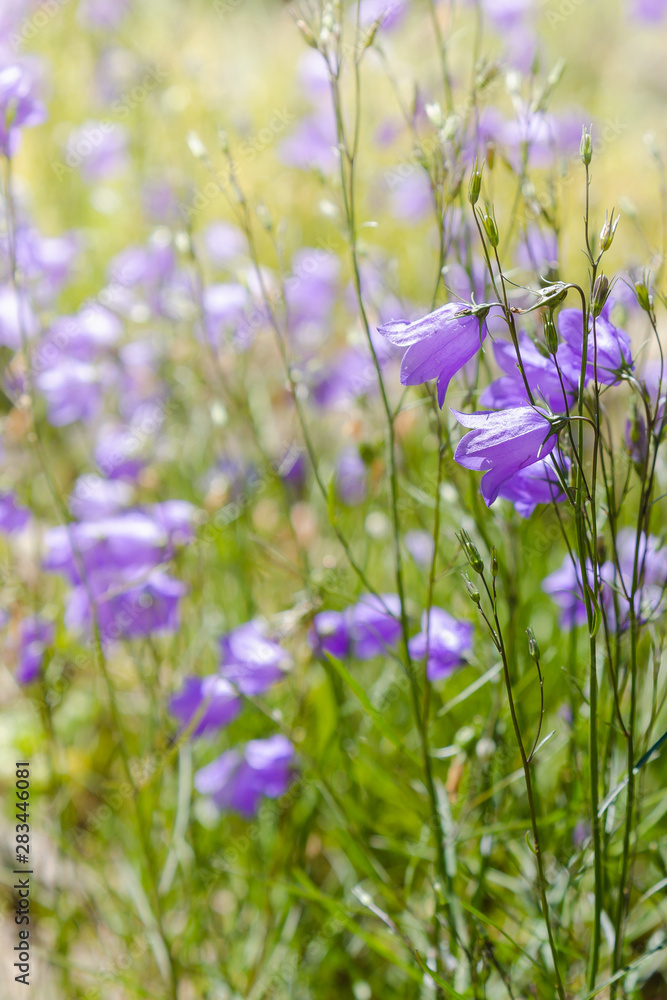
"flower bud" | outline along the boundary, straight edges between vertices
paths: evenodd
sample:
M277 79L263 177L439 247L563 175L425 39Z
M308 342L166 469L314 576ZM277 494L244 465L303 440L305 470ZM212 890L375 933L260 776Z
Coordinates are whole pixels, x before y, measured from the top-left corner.
M473 602L479 607L481 602L479 591L473 583L466 574L463 576L468 595Z
M487 204L485 213L480 213L480 217L485 231L490 244L495 250L499 243L499 236L495 218L491 215L492 210Z
M481 188L482 174L483 167L479 169L477 159L475 159L470 178L468 192L468 199L471 205L475 205L479 198Z
M600 274L596 280L593 289L593 294L591 304L591 312L596 318L601 313L609 294L610 288L609 282L605 275Z
M651 314L653 307L653 298L645 282L638 282L634 285L638 304L643 310L649 314Z
M584 125L582 128L582 136L580 144L580 155L583 162L587 167L591 163L593 151L593 146L591 133Z
M484 564L478 551L471 539L467 531L463 529L456 535L472 568L476 573L481 574L484 572Z
M550 309L543 313L542 316L544 331L545 341L548 352L552 355L556 355L559 346L558 337L558 333L553 316L553 309Z
M528 648L530 657L536 662L539 662L540 658L540 650L534 634L533 629L529 627L525 630L528 637Z
M620 214L614 221L614 210L612 209L611 217L609 220L605 211L605 220L600 233L599 244L601 252L606 252L611 247L614 237L616 229L620 220Z
M494 579L497 577L499 568L498 565L497 551L494 546L491 551L491 574Z
M486 161L490 170L494 169L496 145L491 141L487 143L487 148Z
M301 33L306 43L311 47L315 49L319 48L317 40L313 32L304 20L300 19L296 21L296 27Z

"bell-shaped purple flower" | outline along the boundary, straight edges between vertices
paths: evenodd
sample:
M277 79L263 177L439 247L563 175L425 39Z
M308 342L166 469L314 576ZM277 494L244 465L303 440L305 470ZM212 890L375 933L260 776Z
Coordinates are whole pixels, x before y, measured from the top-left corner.
M525 333L519 333L519 345L523 369L534 398L539 403L543 398L554 413L566 413L566 400L569 407L576 398L578 380L573 371L571 355L565 356L565 345L561 345L556 356L561 372L561 379L552 356L542 354ZM518 362L516 351L511 341L497 340L494 344L494 355L499 366L505 374L486 387L479 400L482 406L498 409L522 406L529 402L524 380L517 366Z
M253 620L234 629L220 640L221 657L220 673L243 693L248 696L255 696L263 693L283 677L284 672L292 666L292 658L279 644L266 635L266 627L261 620Z
M597 342L597 379L601 384L610 385L618 381L620 372L633 367L630 337L624 330L615 327L610 321L608 315L609 309L605 308L595 322L595 338ZM581 311L576 309L563 309L558 315L558 329L564 343L559 351L559 362L562 354L562 368L572 380L578 380L581 368L583 348L583 327ZM586 383L594 381L596 370L596 354L592 320L590 321L587 349Z
M500 498L510 501L521 516L527 518L531 516L538 504L564 501L565 495L560 484L552 459L548 458L539 461L525 469L521 470L505 482L501 487L498 494Z
M335 487L338 498L345 504L349 506L358 506L366 500L367 492L368 470L356 446L349 446L339 454L336 465L335 480Z
M13 156L19 146L20 128L38 125L44 122L47 116L45 107L41 101L37 99L34 92L35 82L25 65L15 64L0 68L0 152L8 157Z
M434 541L431 533L424 530L410 530L404 536L403 540L407 550L418 566L423 567L430 566L433 558L434 548Z
M338 659L344 659L348 654L350 643L347 619L345 613L334 611L322 611L314 616L312 627L308 637L309 645L317 654L330 653Z
M23 620L19 629L18 664L15 675L17 682L21 684L28 684L36 680L39 675L47 648L52 644L54 635L54 625L38 616L34 616Z
M280 733L269 738L250 741L243 748L226 751L219 758L197 772L194 779L195 786L200 793L211 796L216 806L222 811L232 810L249 819L256 814L261 797L277 798L284 794L291 781L294 749L289 740Z
M454 457L456 462L468 469L486 473L482 478L481 491L487 505L491 505L497 498L501 488L511 477L549 455L556 445L557 437L549 420L538 410L528 405L495 412L479 412L467 414L455 410L451 411L463 426L471 428L471 433L465 435L458 444Z
M191 733L193 737L216 731L232 722L240 713L242 706L242 700L235 689L228 681L216 674L205 677L187 677L179 691L169 701L169 712L181 721L185 729L202 707L206 705L199 721Z
M77 480L68 501L69 510L77 520L96 520L113 516L119 513L131 503L133 495L133 489L131 485L120 480L114 480L106 479L91 473L80 476Z
M431 607L429 615L423 613L421 623L422 631L409 640L409 655L415 660L427 659L427 675L430 681L437 681L448 676L464 662L465 655L472 647L473 625L469 622L458 621L441 608Z
M0 495L0 533L12 534L21 531L27 524L30 518L30 511L17 503L13 493L4 493Z
M396 594L370 595L363 596L356 604L348 608L346 614L349 638L353 647L353 655L360 660L367 660L379 654L385 653L395 645L401 634L400 601Z
M438 401L441 408L451 379L479 350L487 332L485 320L482 315L475 315L472 311L474 307L467 307L457 303L448 303L419 320L411 322L395 320L378 327L378 331L388 339L394 346L407 349L403 355L400 380L403 385L417 385L433 379L437 379Z
M87 629L93 621L89 594L93 594L96 618L103 643L107 644L122 639L130 639L177 632L180 626L179 603L186 590L184 583L155 568L146 578L135 584L123 582L120 576L116 582L109 583L103 574L94 575L88 582L88 586L76 586L69 596L65 618L66 625L73 630Z
M560 623L563 628L569 630L576 626L586 624L587 616L583 596L580 567L570 556L566 555L561 566L542 580L542 590L551 596L554 601L561 609ZM592 568L589 564L588 569L589 581L592 585Z

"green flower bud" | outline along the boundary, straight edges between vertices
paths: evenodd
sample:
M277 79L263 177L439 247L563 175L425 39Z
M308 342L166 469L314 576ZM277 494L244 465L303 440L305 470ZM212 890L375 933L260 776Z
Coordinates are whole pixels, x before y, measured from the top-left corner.
M490 244L495 250L499 243L499 236L496 222L492 213L493 211L491 207L487 205L484 213L480 212L479 215L480 218Z
M498 565L497 551L494 546L491 551L491 574L494 579L497 577L499 568Z
M600 233L599 244L601 252L606 252L611 247L614 237L616 229L620 220L620 214L614 221L614 210L612 209L611 217L609 220L605 211L605 220Z
M596 317L600 315L610 292L610 285L608 280L605 275L600 274L596 280L593 290L593 294L591 304L591 314Z
M552 355L556 354L559 346L558 333L553 316L553 309L550 309L542 314L545 340L547 351Z
M468 194L468 199L471 205L475 205L479 198L481 187L483 165L480 169L476 158L473 164L472 171L469 183Z
M478 551L471 539L467 531L463 529L456 535L472 568L476 573L481 574L484 572L484 564Z
M638 303L643 310L649 314L651 314L653 307L653 298L645 282L638 282L634 285Z
M525 630L528 637L528 643L529 655L535 662L539 662L540 658L540 650L534 634L533 629L529 627Z
M591 163L593 152L593 146L591 133L584 125L582 128L582 136L580 144L580 155L583 162L587 167Z
M463 576L468 595L473 602L479 607L481 602L479 591L473 583L466 574Z

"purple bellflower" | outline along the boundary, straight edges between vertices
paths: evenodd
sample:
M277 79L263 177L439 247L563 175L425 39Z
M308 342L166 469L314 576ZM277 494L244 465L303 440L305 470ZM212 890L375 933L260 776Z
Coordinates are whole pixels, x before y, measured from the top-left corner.
M54 630L53 624L37 616L25 619L22 623L19 631L18 664L15 675L16 681L21 684L29 684L36 680L41 670L46 650L53 642Z
M394 346L407 349L403 355L400 380L403 385L417 385L433 379L437 379L438 401L441 408L451 379L479 350L487 332L484 307L464 306L457 303L448 303L419 320L412 322L394 320L379 327L378 331L388 339Z
M256 814L261 797L277 798L285 793L291 781L294 749L289 740L281 733L268 738L249 741L242 750L236 749L227 751L214 761L195 774L194 785L200 793L211 796L220 811L232 810L249 819Z
M448 676L464 662L465 654L470 651L472 645L473 629L472 623L458 621L441 608L431 607L429 615L423 613L421 623L422 631L409 640L409 655L416 660L427 658L427 675L430 681L440 680Z
M30 510L17 504L13 493L4 493L0 495L0 533L12 534L21 531L27 524L30 518Z
M397 594L385 594L377 596L369 594L363 596L356 604L348 608L346 613L349 637L355 657L361 660L367 660L379 654L386 653L397 641L401 633L400 610L400 602Z
M283 677L284 672L292 666L292 658L278 643L266 636L266 628L262 620L253 620L234 629L221 638L220 643L221 654L220 673L244 694L250 696L262 694Z
M539 503L562 502L565 497L552 460L548 458L539 461L515 474L502 485L498 494L500 498L510 501L521 516L528 519Z
M241 711L242 701L234 687L225 679L216 674L205 677L187 677L179 691L169 701L169 712L181 721L183 727L187 728L199 710L206 705L199 721L191 733L194 738L208 732L215 732L232 722Z
M549 420L540 411L529 406L521 406L498 412L479 412L467 414L455 410L451 411L463 426L471 428L471 433L464 436L457 446L454 457L459 464L471 470L484 472L480 490L488 507L496 500L502 487L511 477L549 455L556 445L557 437Z
M346 616L344 612L330 611L322 611L314 616L311 629L308 638L309 645L317 654L329 653L338 659L343 659L347 656L350 644Z

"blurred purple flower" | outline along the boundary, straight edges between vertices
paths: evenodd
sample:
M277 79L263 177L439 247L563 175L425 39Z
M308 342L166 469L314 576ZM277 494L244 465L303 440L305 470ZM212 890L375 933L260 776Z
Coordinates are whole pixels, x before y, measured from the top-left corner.
M169 712L181 721L183 728L187 727L205 702L207 706L191 735L196 737L208 732L216 731L232 722L241 713L242 701L237 692L227 680L216 675L212 675L205 677L186 677L179 691L169 701Z
M279 644L266 636L266 627L261 620L253 620L234 629L221 638L220 643L221 656L220 667L220 674L235 685L241 693L250 696L262 694L283 677L285 671L292 666L292 658Z
M13 493L0 493L0 533L11 534L21 531L27 525L31 515L29 510L17 504Z
M39 125L47 119L46 106L35 96L35 79L24 64L15 64L0 68L0 152L7 157L13 156L18 149L21 128Z
M109 381L109 372L102 371L95 365L74 359L61 358L58 363L39 373L35 379L35 385L46 401L49 421L53 426L65 426L78 421L89 422L98 414L102 401L104 381Z
M379 327L378 332L387 337L392 344L400 348L407 348L403 356L400 381L404 385L417 385L437 378L438 403L442 407L450 380L479 350L487 332L485 320L470 313L472 308L455 303L448 303L427 316L411 323L404 321L392 321Z
M68 501L69 510L77 520L96 520L113 516L131 504L134 491L130 485L120 480L109 480L92 473L80 476L77 480Z
M168 535L155 519L142 512L129 510L112 517L57 526L48 530L45 535L45 553L43 565L47 571L63 573L74 585L82 583L79 567L82 566L87 579L97 595L120 582L138 582L167 557L169 542Z
M357 506L363 503L367 496L368 470L357 448L352 444L339 453L336 463L335 480L335 490L339 499L348 506Z
M38 324L34 313L26 296L21 292L18 296L12 286L8 284L0 287L0 344L16 351L22 348L24 335L28 338L34 337L38 329Z
M139 638L154 634L175 633L180 627L179 602L186 590L185 585L159 569L154 569L138 583L126 583L123 578L129 574L119 574L115 581L109 581L102 571L88 577L87 586L77 586L70 592L65 617L67 627L74 630L87 629L92 621L90 594L92 593L97 621L104 645L119 639Z
M22 621L19 630L18 665L15 674L16 681L21 684L29 684L36 680L39 675L46 650L53 643L54 633L54 625L38 616L33 616Z
M558 243L556 235L552 231L546 232L537 225L530 225L525 232L516 252L517 263L521 266L534 271L539 275L545 275L558 268Z
M539 411L529 406L521 406L498 412L479 412L468 414L450 410L463 426L472 429L471 433L465 435L458 444L454 457L456 462L468 469L486 473L482 478L481 491L487 505L491 505L498 497L501 487L518 472L529 467L550 454L557 442L557 438L548 419Z
M84 24L90 27L105 30L115 29L130 10L130 0L81 0L78 9L78 15Z
M88 183L115 179L129 167L128 143L128 134L124 126L106 121L101 122L90 120L71 132L67 141L64 155L67 166L79 169L82 177Z
M212 222L207 226L202 235L204 246L209 260L216 266L225 266L247 252L247 241L245 235L236 225L225 222Z
M339 157L337 150L338 138L333 113L327 108L305 116L296 124L291 134L280 143L278 154L284 164L306 170L317 169L326 175L334 173L338 169Z
M116 315L104 307L96 303L85 305L77 314L57 318L50 326L36 354L35 366L39 371L49 367L60 357L72 358L84 362L91 362L114 346L122 335L122 324Z
M436 681L448 676L464 662L465 655L472 648L473 626L470 622L458 621L442 608L432 607L429 614L423 613L421 621L422 630L409 641L410 656L415 660L421 660L427 657L427 675L430 681ZM428 627L428 646L427 643L427 625Z
M347 618L344 612L330 611L322 611L314 616L311 629L308 638L309 645L317 654L330 653L338 659L343 659L347 656L349 649L349 639Z
M423 567L430 566L433 558L434 548L434 541L431 533L424 530L413 530L405 533L404 537L404 541L406 548L418 566Z
M346 612L349 639L353 646L353 653L359 660L367 660L379 654L386 653L397 641L401 634L400 603L398 596L394 594L373 595L369 594L363 596L357 603L349 607Z
M664 17L667 12L667 0L631 0L629 8L629 13L631 17L644 23L653 24L660 22Z
M552 598L562 611L560 621L561 627L569 630L576 626L586 623L587 619L586 610L583 598L580 566L571 559L570 555L566 555L561 566L542 580L542 590ZM592 584L592 568L589 563L588 568L589 583Z
M134 432L132 425L120 425L106 424L100 430L94 450L94 459L101 472L110 479L123 479L131 481L135 481L146 463L140 455L141 450L147 436L139 431Z
M397 219L411 224L424 219L433 211L433 197L430 184L426 175L421 171L413 170L408 176L392 182L391 186L390 205L391 214Z
M361 25L370 26L377 21L383 30L392 30L400 26L407 12L407 0L360 0L359 13ZM352 10L352 16L356 18L356 5Z
M277 798L284 794L291 781L294 749L289 740L280 733L269 738L250 741L240 750L229 750L195 774L194 783L199 793L211 796L216 806L222 811L230 810L239 813L246 818L251 818L257 811L261 797Z
M321 325L326 323L329 318L338 294L338 283L340 272L340 261L336 255L320 248L303 247L294 255L291 274L285 280L285 297L290 325L292 329L308 324Z

